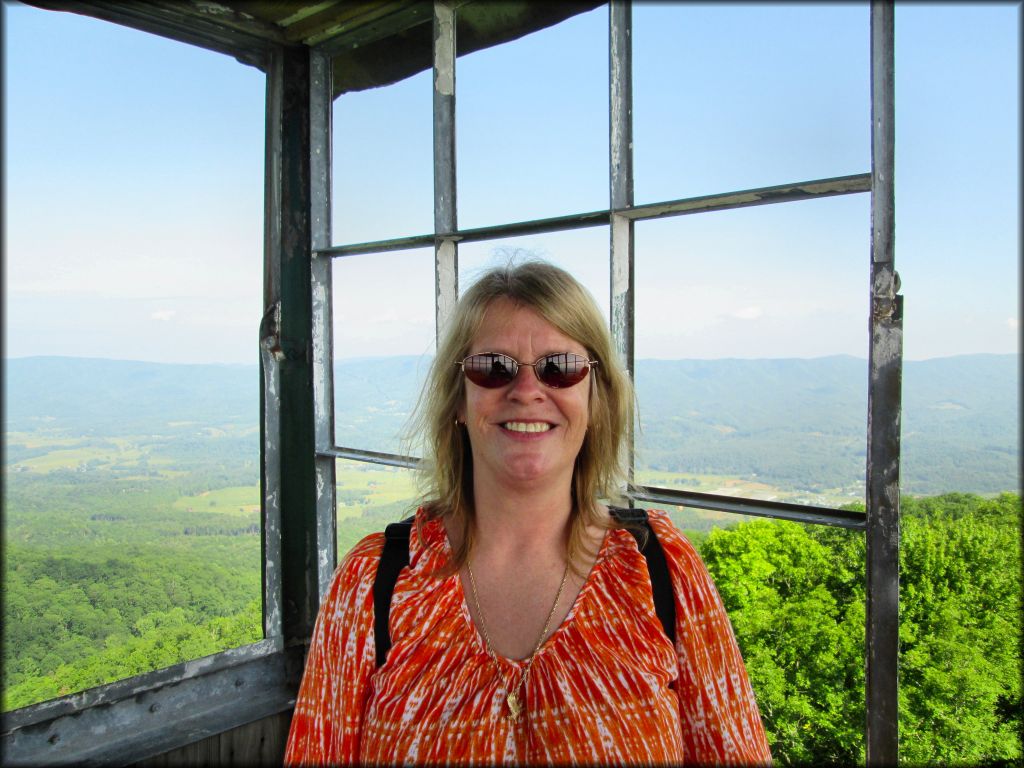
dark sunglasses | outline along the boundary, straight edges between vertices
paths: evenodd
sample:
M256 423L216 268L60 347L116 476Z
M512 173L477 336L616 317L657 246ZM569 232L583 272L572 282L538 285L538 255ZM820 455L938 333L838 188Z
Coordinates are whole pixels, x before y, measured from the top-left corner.
M555 353L540 358L533 363L522 363L505 354L497 353L479 353L469 356L455 364L460 365L466 378L478 386L490 389L504 387L515 379L521 367L532 367L539 381L546 386L553 388L565 388L575 386L587 376L591 366L599 364L597 360L589 360L585 357L572 353Z

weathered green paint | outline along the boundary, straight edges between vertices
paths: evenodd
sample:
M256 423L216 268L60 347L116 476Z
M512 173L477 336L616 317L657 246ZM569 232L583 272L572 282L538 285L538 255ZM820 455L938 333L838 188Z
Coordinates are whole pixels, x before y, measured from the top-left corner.
M278 329L279 415L279 489L281 558L282 628L286 644L305 642L311 635L319 600L317 577L317 539L314 406L313 401L311 263L312 231L310 197L310 57L307 47L282 47L273 54L269 76L281 94L268 115L268 187L268 199L276 200L267 213L275 219L276 238L267 244L268 260L276 262L278 284L269 286L275 300L280 302L280 321Z

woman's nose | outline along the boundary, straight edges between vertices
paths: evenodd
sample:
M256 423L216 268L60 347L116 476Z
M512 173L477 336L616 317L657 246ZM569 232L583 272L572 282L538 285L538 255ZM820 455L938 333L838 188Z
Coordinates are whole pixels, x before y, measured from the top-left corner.
M544 385L539 381L534 366L520 365L517 375L511 383L508 396L513 399L541 399L546 395Z

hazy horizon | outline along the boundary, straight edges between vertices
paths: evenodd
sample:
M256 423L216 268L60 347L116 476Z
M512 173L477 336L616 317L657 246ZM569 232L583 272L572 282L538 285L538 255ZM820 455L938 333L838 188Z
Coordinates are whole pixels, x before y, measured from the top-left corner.
M157 365L170 365L193 366L199 365L220 366L258 366L258 359L251 362L227 361L166 361L92 355L37 354L38 355L6 355L1 359L5 361L51 358L141 363ZM638 362L648 360L667 361L784 360L813 360L835 358L847 358L867 362L869 358L845 353L819 355L769 355L758 357L735 355L716 357L662 357L638 356L634 359ZM340 363L401 358L420 359L432 359L434 355L406 353L387 355L362 355L333 359L335 364ZM978 356L1020 356L1020 350L1012 352L968 352L913 359L904 357L904 363Z

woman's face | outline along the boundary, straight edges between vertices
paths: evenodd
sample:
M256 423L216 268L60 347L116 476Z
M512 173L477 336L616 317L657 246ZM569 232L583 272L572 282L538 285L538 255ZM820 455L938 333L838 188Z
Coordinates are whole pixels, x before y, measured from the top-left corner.
M565 388L550 388L538 380L533 369L526 365L548 354L569 352L588 357L584 346L561 333L533 310L503 298L496 300L488 307L482 324L470 347L469 354L496 352L506 354L522 364L516 378L504 387L489 389L465 380L465 398L458 414L468 432L473 457L474 483L481 488L490 483L511 491L527 487L538 490L548 483L570 487L575 460L582 445L588 422L591 371L579 384Z

